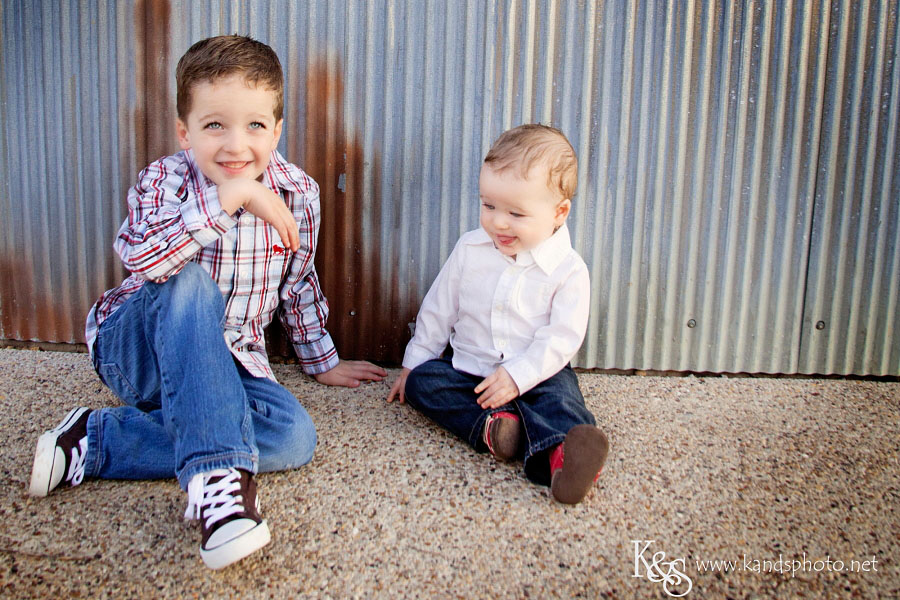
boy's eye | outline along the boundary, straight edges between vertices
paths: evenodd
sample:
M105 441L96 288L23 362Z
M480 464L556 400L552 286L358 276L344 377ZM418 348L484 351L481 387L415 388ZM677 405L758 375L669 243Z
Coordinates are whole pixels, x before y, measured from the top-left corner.
M492 205L485 202L483 202L482 205L486 210L493 210L495 207Z
M524 217L525 215L519 213L513 212L511 212L510 215L517 218Z
M261 122L255 121L250 124L250 129L265 129L265 124Z
M206 129L221 129L222 125L218 122L210 122L203 127Z

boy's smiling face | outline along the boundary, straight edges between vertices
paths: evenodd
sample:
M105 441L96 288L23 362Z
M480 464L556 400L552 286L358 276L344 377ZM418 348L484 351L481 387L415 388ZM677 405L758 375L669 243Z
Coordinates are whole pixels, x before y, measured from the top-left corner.
M217 184L236 178L258 179L268 165L272 151L276 148L282 131L283 120L276 120L274 114L276 99L274 90L248 84L241 74L235 74L210 82L206 81L195 84L191 92L191 107L186 119L176 119L176 129L181 149L192 149L197 163L204 175Z
M499 173L487 165L482 166L479 182L481 201L480 224L502 254L513 257L521 251L530 250L552 236L555 230L564 223L571 206L570 200L560 198L548 188L546 168L541 165L532 168L527 178L523 179L511 169Z

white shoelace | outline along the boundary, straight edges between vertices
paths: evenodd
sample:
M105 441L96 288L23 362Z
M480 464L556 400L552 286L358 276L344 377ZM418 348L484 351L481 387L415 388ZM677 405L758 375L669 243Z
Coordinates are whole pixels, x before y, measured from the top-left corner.
M82 481L84 476L87 451L87 437L83 437L79 442L77 446L73 447L71 451L72 455L68 472L66 478L73 486L79 485Z
M199 519L201 515L201 508L206 507L205 516L205 525L208 529L212 524L229 516L244 510L241 494L234 494L240 491L240 474L235 468L221 469L195 475L188 484L188 505L185 515L185 519ZM209 480L214 477L222 477L210 485Z

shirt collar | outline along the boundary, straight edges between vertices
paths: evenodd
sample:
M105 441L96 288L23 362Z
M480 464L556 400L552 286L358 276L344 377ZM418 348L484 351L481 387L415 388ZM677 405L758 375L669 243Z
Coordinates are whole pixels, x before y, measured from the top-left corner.
M571 241L569 231L565 222L552 236L534 248L530 250L531 255L537 265L549 276L563 261L572 249Z
M274 191L283 190L303 194L310 190L310 180L299 168L285 159L277 150L273 150L268 166L263 173L262 182L270 189ZM192 178L197 184L199 188L203 189L216 185L200 169L195 160L193 150L189 149L184 151Z
M516 258L516 263L524 265L534 263L549 276L564 260L572 248L570 235L566 224L563 224L552 236L532 249L519 253ZM468 242L473 245L489 244L493 246L493 242L483 228L479 228Z

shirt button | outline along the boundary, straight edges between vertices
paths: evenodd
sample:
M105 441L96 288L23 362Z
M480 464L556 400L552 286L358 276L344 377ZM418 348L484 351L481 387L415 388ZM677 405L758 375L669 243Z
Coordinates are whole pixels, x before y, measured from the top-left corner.
M498 304L495 306L495 310L499 311L497 312L502 312L504 309L504 305L502 304Z

